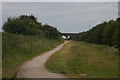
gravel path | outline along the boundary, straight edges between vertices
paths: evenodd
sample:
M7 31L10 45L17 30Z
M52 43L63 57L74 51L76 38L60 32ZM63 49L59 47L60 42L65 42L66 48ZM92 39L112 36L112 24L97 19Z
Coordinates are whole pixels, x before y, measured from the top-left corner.
M68 42L66 40L65 42L54 49L45 53L43 53L43 54L36 57L31 60L24 63L19 69L20 70L17 75L17 78L65 78L65 77L59 74L55 73L48 72L45 68L44 65L48 58L57 51L59 51L64 45L65 44Z

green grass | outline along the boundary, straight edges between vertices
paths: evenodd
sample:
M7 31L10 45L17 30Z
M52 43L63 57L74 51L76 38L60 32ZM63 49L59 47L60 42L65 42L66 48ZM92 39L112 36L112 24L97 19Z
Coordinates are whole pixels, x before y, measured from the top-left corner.
M116 51L112 48L102 45L93 44L84 42L78 42L72 41L68 43L64 46L64 48L52 55L47 61L45 65L48 70L52 72L59 73L71 78L117 78L118 76L118 58L116 54L115 55ZM79 74L84 74L82 73L87 74L86 76L82 76Z
M52 40L40 37L35 36L31 36L15 35L7 33L3 33L2 46L2 59L3 57L2 61L2 65L3 69L1 70L3 70L2 75L3 73L3 78L11 78L15 77L18 71L18 67L22 65L21 64L25 61L30 59L45 52L54 48L58 45L62 43L62 41L60 40Z

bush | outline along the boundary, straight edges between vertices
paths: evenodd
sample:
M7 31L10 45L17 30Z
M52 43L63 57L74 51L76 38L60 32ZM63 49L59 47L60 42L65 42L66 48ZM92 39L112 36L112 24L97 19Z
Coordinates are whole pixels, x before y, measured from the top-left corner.
M54 27L47 24L46 25L42 25L42 23L38 22L36 17L35 17L32 15L28 16L26 15L22 15L17 18L8 18L8 21L4 23L6 24L3 25L3 31L6 32L14 34L20 34L27 35L42 36L52 39L60 39L61 38L60 34L61 35L59 31L55 28Z
M92 43L103 44L111 46L115 46L116 48L120 48L119 46L120 42L119 44L120 40L119 42L120 38L119 40L120 30L119 32L120 28L119 30L120 26L120 18L118 18L118 19L114 21L115 20L111 20L108 22L104 22L100 24L97 25L88 31L80 33L77 37L76 35L76 39L74 36L73 40L84 41L91 42Z

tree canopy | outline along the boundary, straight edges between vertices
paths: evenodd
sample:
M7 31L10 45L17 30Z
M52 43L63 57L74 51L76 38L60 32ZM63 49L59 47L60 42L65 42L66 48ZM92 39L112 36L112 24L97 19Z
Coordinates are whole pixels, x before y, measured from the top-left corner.
M3 28L2 28L4 32L6 32L14 34L30 35L32 36L33 35L42 36L52 39L58 39L62 36L59 35L61 35L59 31L54 27L47 24L43 25L42 23L37 21L38 20L37 17L36 17L32 15L28 16L29 15L22 15L16 18L15 17L11 18L12 17L8 18L7 22L4 23Z
M119 37L120 33L120 18L119 18L115 20L111 20L107 22L103 22L103 23L97 25L88 31L80 33L79 34L78 36L71 38L71 39L79 41L85 41L93 43L102 44L103 44L116 47L120 48L119 43L120 45L120 38L119 40L120 36Z

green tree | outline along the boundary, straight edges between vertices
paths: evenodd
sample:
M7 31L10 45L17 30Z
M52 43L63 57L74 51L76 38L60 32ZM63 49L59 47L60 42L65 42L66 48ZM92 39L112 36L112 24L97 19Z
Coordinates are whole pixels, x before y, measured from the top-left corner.
M22 15L17 18L10 18L12 17L8 18L8 21L4 23L3 28L4 32L6 32L14 34L19 34L28 35L32 35L39 36L37 35L45 37L52 39L60 39L61 37L61 33L54 27L47 24L45 25L41 25L43 24L37 21L37 17L35 17L32 15L28 16L26 15Z

